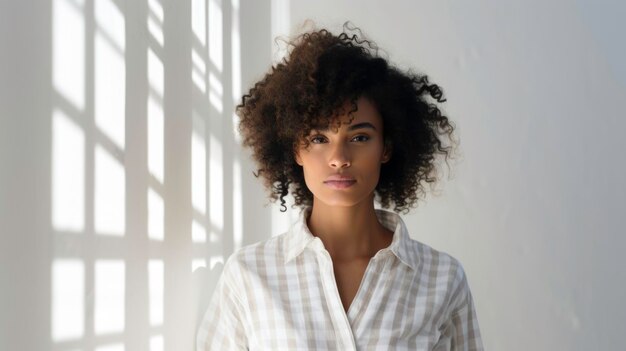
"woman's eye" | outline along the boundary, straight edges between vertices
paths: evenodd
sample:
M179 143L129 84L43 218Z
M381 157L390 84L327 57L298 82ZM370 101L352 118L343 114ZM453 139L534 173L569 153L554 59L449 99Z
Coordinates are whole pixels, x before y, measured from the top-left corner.
M317 137L313 137L311 140L312 143L318 143L323 142L323 137L319 136L315 136ZM315 142L319 140L321 142Z
M356 141L364 141L362 142L369 140L369 137L365 135L358 135L353 138L353 140L360 138L362 139L358 140Z

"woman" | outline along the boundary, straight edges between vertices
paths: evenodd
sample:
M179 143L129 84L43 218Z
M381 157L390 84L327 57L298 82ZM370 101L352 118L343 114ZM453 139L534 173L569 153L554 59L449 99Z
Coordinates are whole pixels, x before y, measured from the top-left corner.
M442 136L452 139L453 126L429 98L443 103L442 91L425 76L402 72L380 57L375 43L346 33L344 24L344 32L337 36L324 29L302 34L291 42L289 55L251 89L237 108L244 145L251 148L262 178L273 199L281 201L282 210L286 210L285 197L291 192L301 214L287 232L265 241L241 248L229 257L197 335L197 350L252 349L257 350L482 350L482 343L472 297L462 265L455 258L410 238L404 222L396 212L408 210L424 192L423 184L436 182L435 155L449 156L450 147L442 147ZM375 200L385 209L392 204L395 212L374 208Z

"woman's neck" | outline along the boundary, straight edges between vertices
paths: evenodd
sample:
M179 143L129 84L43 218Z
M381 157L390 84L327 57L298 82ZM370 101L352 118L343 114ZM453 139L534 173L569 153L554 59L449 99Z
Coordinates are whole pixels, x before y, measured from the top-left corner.
M333 207L316 201L307 220L307 226L313 235L320 238L333 261L346 262L371 258L379 250L388 246L391 242L393 233L382 226L379 222L375 212L373 201L364 203L349 207Z

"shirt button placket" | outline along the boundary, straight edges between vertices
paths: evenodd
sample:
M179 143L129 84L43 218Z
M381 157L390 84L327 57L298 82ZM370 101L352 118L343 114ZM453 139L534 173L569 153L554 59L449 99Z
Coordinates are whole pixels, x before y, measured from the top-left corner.
M356 350L356 347L350 323L346 314L343 308L336 283L333 267L332 259L320 240L318 248L319 247L323 257L322 260L323 268L328 273L323 277L323 281L326 288L327 294L330 298L330 301L326 301L332 314L330 317L333 318L335 325L339 326L344 325L340 329L335 331L339 333L341 345L339 345L341 350Z

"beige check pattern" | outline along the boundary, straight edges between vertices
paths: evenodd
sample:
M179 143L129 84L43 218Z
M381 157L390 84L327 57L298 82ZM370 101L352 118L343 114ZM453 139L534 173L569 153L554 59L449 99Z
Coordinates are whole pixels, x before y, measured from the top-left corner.
M484 350L472 296L464 269L457 259L411 238L401 217L393 212L376 209L376 214L381 224L395 232L391 245L379 251L370 261L356 295L346 314L343 308L335 281L331 258L320 239L312 235L305 222L312 208L306 208L291 226L290 230L278 236L239 249L228 258L207 310L197 332L197 350L465 350Z

